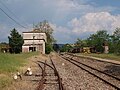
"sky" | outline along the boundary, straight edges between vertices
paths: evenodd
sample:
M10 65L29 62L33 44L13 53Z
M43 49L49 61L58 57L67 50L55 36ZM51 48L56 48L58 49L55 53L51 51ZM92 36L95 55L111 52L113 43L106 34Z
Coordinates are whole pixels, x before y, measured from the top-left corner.
M78 39L76 38L85 39L89 37L89 36L99 30L107 30L109 34L112 34L115 30L115 28L120 27L120 0L0 0L0 42L8 42L8 37L10 33L10 31L14 28L16 28L18 32L22 34L23 31L31 31L33 28L33 23L36 24L43 21L44 20L48 20L49 23L53 29L54 30L53 34L54 38L58 41L56 42L61 44L68 43L73 43ZM8 15L20 24L20 25L17 24L7 16ZM23 26L27 28L25 28L21 27ZM2 11L3 9L4 11L4 12ZM7 13L7 15L4 14Z

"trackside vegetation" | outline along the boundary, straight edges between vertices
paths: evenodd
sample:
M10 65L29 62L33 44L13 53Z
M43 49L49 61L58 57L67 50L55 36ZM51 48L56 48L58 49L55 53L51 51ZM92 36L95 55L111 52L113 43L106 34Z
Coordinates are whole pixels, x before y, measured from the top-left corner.
M80 53L80 55L83 55L96 57L106 59L111 60L115 60L120 61L120 56L115 54L97 54L93 53L87 54L88 53L83 54L85 53ZM78 53L78 55L79 55L79 54Z
M14 28L11 32L9 37L8 35L9 42L9 46L12 48L8 51L10 51L10 53L20 53L22 50L22 46L24 42L23 38L19 33L18 31L17 33L17 30Z
M78 48L82 50L84 47L88 47L93 49L92 53L105 53L105 46L108 46L108 50L107 50L108 52L106 53L115 54L119 56L120 54L120 28L116 28L113 33L113 34L108 33L107 30L99 30L93 34L91 34L88 38L84 39L82 39L78 38L76 42L75 41L74 45L71 45L74 51L75 48ZM61 48L61 52L66 52L72 49L71 48L70 46L69 49L67 44L66 44ZM82 52L81 50L80 52Z
M32 53L28 53L14 54L4 53L0 53L0 90L1 90L5 87L11 84L12 82L12 76L11 78L12 73L17 72L15 71L21 69L19 68L25 65L28 61L27 58L32 57L30 56L36 55L39 53L37 52L30 52Z
M45 49L46 47L45 52L47 54L51 54L49 53L53 51L53 45L56 41L53 36L53 31L54 31L47 20L43 20L45 21L38 23L40 24L35 25L35 28L33 29L40 31L38 32L46 33L47 38L46 36L47 40L47 42L45 44Z

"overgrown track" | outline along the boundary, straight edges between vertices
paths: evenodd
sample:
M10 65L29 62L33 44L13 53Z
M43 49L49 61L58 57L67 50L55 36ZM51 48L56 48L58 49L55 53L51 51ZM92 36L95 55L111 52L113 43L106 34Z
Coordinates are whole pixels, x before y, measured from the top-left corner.
M81 62L74 59L72 58L74 57L76 57L71 54L70 57L65 57L65 55L61 57L63 58L71 63L84 70L98 78L104 82L108 84L118 90L120 90L120 79L113 76L105 73L101 71L86 64L81 63Z
M58 72L52 59L51 58L50 56L50 60L44 62L40 61L38 61L38 65L40 69L41 71L42 69L42 75L39 76L42 76L40 82L39 80L38 87L35 89L38 90L45 90L43 89L48 90L63 90L62 79L60 77ZM50 88L46 88L44 87L48 87L49 86ZM50 86L54 86L52 87L50 87Z

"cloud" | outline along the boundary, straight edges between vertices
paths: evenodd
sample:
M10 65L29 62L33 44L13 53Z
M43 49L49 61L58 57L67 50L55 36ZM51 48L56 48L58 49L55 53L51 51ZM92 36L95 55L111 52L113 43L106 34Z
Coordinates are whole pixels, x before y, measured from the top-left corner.
M68 24L72 29L72 32L76 34L81 34L87 32L95 32L99 30L108 30L109 33L110 31L110 33L114 31L116 27L120 27L120 22L119 24L120 16L120 15L115 16L110 14L109 12L98 12L96 13L88 13L85 15L79 18L80 19L75 18L71 20Z
M85 38L89 37L89 35L94 33L99 30L107 30L109 34L112 34L114 32L115 28L120 27L120 22L119 24L120 19L120 15L113 15L108 12L99 12L95 13L88 13L79 18L74 18L70 21L68 22L68 26L66 27L60 26L54 25L56 24L51 24L51 25L55 31L54 32L54 37L58 39L58 42L62 42L60 43L66 42L70 42L74 43L77 38L85 39Z
M68 19L66 20L70 19L69 20L75 16L79 16L90 12L99 11L108 11L113 10L113 7L109 6L105 6L104 8L99 7L95 7L89 4L88 0L6 0L7 4L7 5L10 9L11 10L16 14L17 14L17 15L21 20L22 21L32 22L33 24L33 21L38 22L42 19L43 20L45 19L56 22L60 22L64 23L62 22L64 19L64 22L67 17Z
M10 33L13 28L13 27L10 26L6 24L1 24L0 22L0 42L8 42L8 36L10 36ZM14 28L21 34L23 33L21 32L30 31L32 30L32 28L25 28L19 27ZM32 24L28 25L30 27L31 25Z
M50 23L50 26L54 29L54 33L53 34L55 38L58 42L59 43L74 43L77 38L87 38L90 34L94 33L99 30L107 30L110 34L114 31L116 27L120 27L120 22L119 24L120 19L120 15L113 15L108 12L98 12L96 13L88 13L82 16L83 17L75 18L71 19L73 20L68 21L67 26L64 26L58 25L54 23ZM0 25L1 31L0 36L4 35L1 40L2 40L9 35L10 31L11 30L14 28L10 29L7 25L2 25L2 24ZM26 29L17 27L18 32L29 31L33 29L30 28ZM30 26L32 26L32 24L27 25Z
M0 42L5 42L9 40L5 39L6 38L9 36L8 32L9 34L9 30L7 30L8 28L6 25L0 24Z
M70 30L71 29L66 28L68 27L57 26L56 24L50 23L50 25L53 29L54 30L53 34L54 38L58 41L57 42L62 44L66 42L66 43L70 43L71 41L71 34L72 34Z
M1 26L0 27L2 27L0 30L5 30L0 33L0 35L5 34L4 39L6 39L9 32L11 30L15 27L20 33L24 31L29 31L33 29L29 28L30 26L31 28L33 21L35 24L42 21L46 19L47 20L51 22L51 26L55 29L54 34L55 38L61 43L70 42L74 42L75 39L79 37L82 38L86 37L91 33L93 33L97 31L98 30L105 29L110 31L108 32L113 32L114 28L120 26L119 22L120 18L119 14L118 16L116 16L109 13L117 9L116 8L108 5L102 7L93 5L89 3L92 0L5 0L3 1L6 5L18 18L18 19L15 18L15 19L23 25L26 26L25 23L27 23L28 27L28 29L26 29L19 27L11 20L7 18L6 17L4 14L1 14L0 21L0 23L5 24ZM2 7L10 16L14 18L15 17L14 16L9 13L6 9ZM4 40L2 39L0 39L0 40Z
M113 11L115 8L111 6L97 7L94 6L89 3L92 0L6 0L3 2L7 2L7 4L6 4L10 10L11 10L15 13L18 18L19 16L19 21L22 22L27 22L29 23L38 22L42 20L46 19L50 21L54 22L58 24L64 24L69 20L75 17L78 17L87 13L94 12L109 11Z

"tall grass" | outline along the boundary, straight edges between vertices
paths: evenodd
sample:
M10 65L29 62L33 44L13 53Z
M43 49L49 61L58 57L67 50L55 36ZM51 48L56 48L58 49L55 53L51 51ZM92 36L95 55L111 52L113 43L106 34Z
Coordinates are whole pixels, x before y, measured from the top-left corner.
M33 53L28 53L14 54L8 54L0 53L0 73L3 73L8 72L8 73L16 71L19 67L23 65L27 62L26 58L27 58L38 53L35 52Z
M34 55L38 55L38 52L30 52L32 53L27 53L15 54L1 53L0 54L0 90L3 90L1 89L11 84L12 82L12 81L11 77L9 77L11 73L16 72L14 71L19 70L20 67L24 65L24 64L28 62L27 58L29 58L29 57Z

